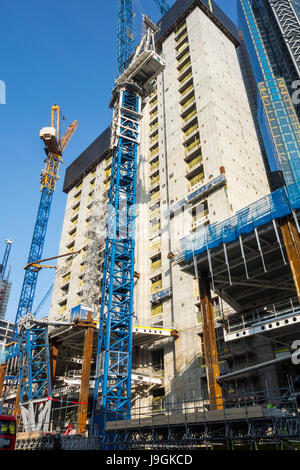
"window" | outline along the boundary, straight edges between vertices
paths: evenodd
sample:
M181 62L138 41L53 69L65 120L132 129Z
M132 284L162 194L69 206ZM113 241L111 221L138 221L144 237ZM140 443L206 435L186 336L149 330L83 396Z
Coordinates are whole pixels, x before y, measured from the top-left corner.
M67 306L67 302L65 299L65 301L60 303L59 306L58 311L58 315L61 316L66 310Z
M151 309L150 316L153 317L157 316L163 313L163 304L161 303L153 305L152 304Z
M204 217L208 214L208 202L206 199L205 201L192 208L192 218L193 222L196 222Z
M152 294L162 289L162 279L161 274L158 278L152 279L151 284L151 292Z
M201 311L197 306L197 309L195 313L196 319L196 324L197 326L202 325L202 315Z
M204 179L204 174L205 173L201 172L200 173L196 175L189 180L190 181L190 185L193 186L203 181Z
M162 264L161 254L158 255L151 259L151 271L154 271L160 268L161 268Z
M160 389L153 390L152 394L153 396L152 406L154 414L155 413L161 413L164 411L165 405L165 390L164 388L160 388Z
M63 285L68 283L70 279L71 275L70 271L69 273L63 276L62 279L62 283Z
M152 351L151 352L151 360L153 369L159 371L164 370L164 352L163 348Z

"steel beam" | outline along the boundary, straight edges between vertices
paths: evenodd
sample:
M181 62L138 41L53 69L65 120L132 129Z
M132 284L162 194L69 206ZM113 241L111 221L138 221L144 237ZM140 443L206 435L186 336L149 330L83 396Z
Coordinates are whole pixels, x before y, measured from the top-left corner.
M94 331L96 326L92 319L92 313L88 311L88 317L86 323L87 328L85 334L83 357L81 381L78 410L77 419L77 433L84 434L86 430L86 424L88 409L88 405L90 382L90 376L92 356L93 349Z
M219 377L218 380L221 382L228 380L234 379L250 372L270 366L287 360L291 360L292 359L292 355L291 354L287 354L283 356L279 358L278 358L251 366L246 368L235 371Z
M291 270L299 301L300 303L300 243L299 234L295 222L291 217L279 219L279 223L285 246Z
M58 343L54 342L53 342L51 343L50 344L50 367L51 385L53 386L54 381L56 372L57 359L58 355Z
M203 272L198 280L199 281L200 301L202 314L203 334L205 355L206 369L210 402L212 405L212 409L219 409L223 408L222 390L217 380L220 374L217 345L214 321L212 300L211 298L210 283L208 277L207 272Z
M1 398L3 390L5 378L6 374L7 364L6 362L2 364L1 363L0 370L0 398Z

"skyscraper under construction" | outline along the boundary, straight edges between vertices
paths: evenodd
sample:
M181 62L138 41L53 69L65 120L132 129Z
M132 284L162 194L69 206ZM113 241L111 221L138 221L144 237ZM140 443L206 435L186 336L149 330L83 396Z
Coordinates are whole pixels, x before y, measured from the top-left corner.
M267 194L269 187L263 160L242 76L237 53L240 43L237 28L214 2L186 0L176 2L161 19L155 43L166 63L165 70L159 74L154 85L156 91L144 102L138 165L134 308L134 325L179 331L179 335L141 343L134 347L132 368L135 372L160 379L147 388L136 387L134 396L142 403L185 400L195 400L206 395L207 390L201 333L202 329L198 285L173 262L173 253L179 248L182 237L233 215L242 208ZM94 309L97 319L99 312L107 208L111 169L110 126L67 168L64 185L67 201L59 254L70 252L70 257L58 262L50 313L50 319L69 319L72 309L80 304ZM217 319L220 305L219 297L214 294L213 301Z

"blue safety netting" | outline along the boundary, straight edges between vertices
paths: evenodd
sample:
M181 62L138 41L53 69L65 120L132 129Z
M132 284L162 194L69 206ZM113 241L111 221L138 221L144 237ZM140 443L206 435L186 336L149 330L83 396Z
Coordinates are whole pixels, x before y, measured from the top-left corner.
M0 364L7 362L7 360L12 358L16 356L18 353L18 345L15 343L8 347L7 347L1 351L0 352Z
M229 243L238 239L240 235L244 235L253 232L255 228L260 227L272 221L289 215L294 211L300 208L300 182L295 184L285 187L279 189L239 211L233 216L222 222L211 224L186 237L181 240L181 248L176 258L178 262L188 261L197 255L209 249L213 249L218 247L224 243Z

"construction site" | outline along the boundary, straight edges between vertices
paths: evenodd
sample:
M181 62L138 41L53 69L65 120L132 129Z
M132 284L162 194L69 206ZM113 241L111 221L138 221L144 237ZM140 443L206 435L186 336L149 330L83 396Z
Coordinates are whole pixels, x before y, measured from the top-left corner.
M66 203L58 253L44 254L49 216L65 150L75 132L80 132L76 119L62 132L61 107L52 105L50 125L40 129L41 153L46 162L40 177L40 200L28 256L15 322L4 320L11 288L8 262L13 239L7 237L0 275L0 415L17 418L16 450L300 450L300 146L299 103L294 101L295 83L300 80L300 3L293 0L237 0L238 25L212 0L154 0L162 18L155 24L146 12L142 18L143 32L139 39L133 33L134 1L116 0L114 6L118 19L118 73L110 96L111 122L72 162L67 162L63 183ZM41 269L55 268L54 282L39 306L33 309ZM48 316L39 315L41 304L51 297Z

